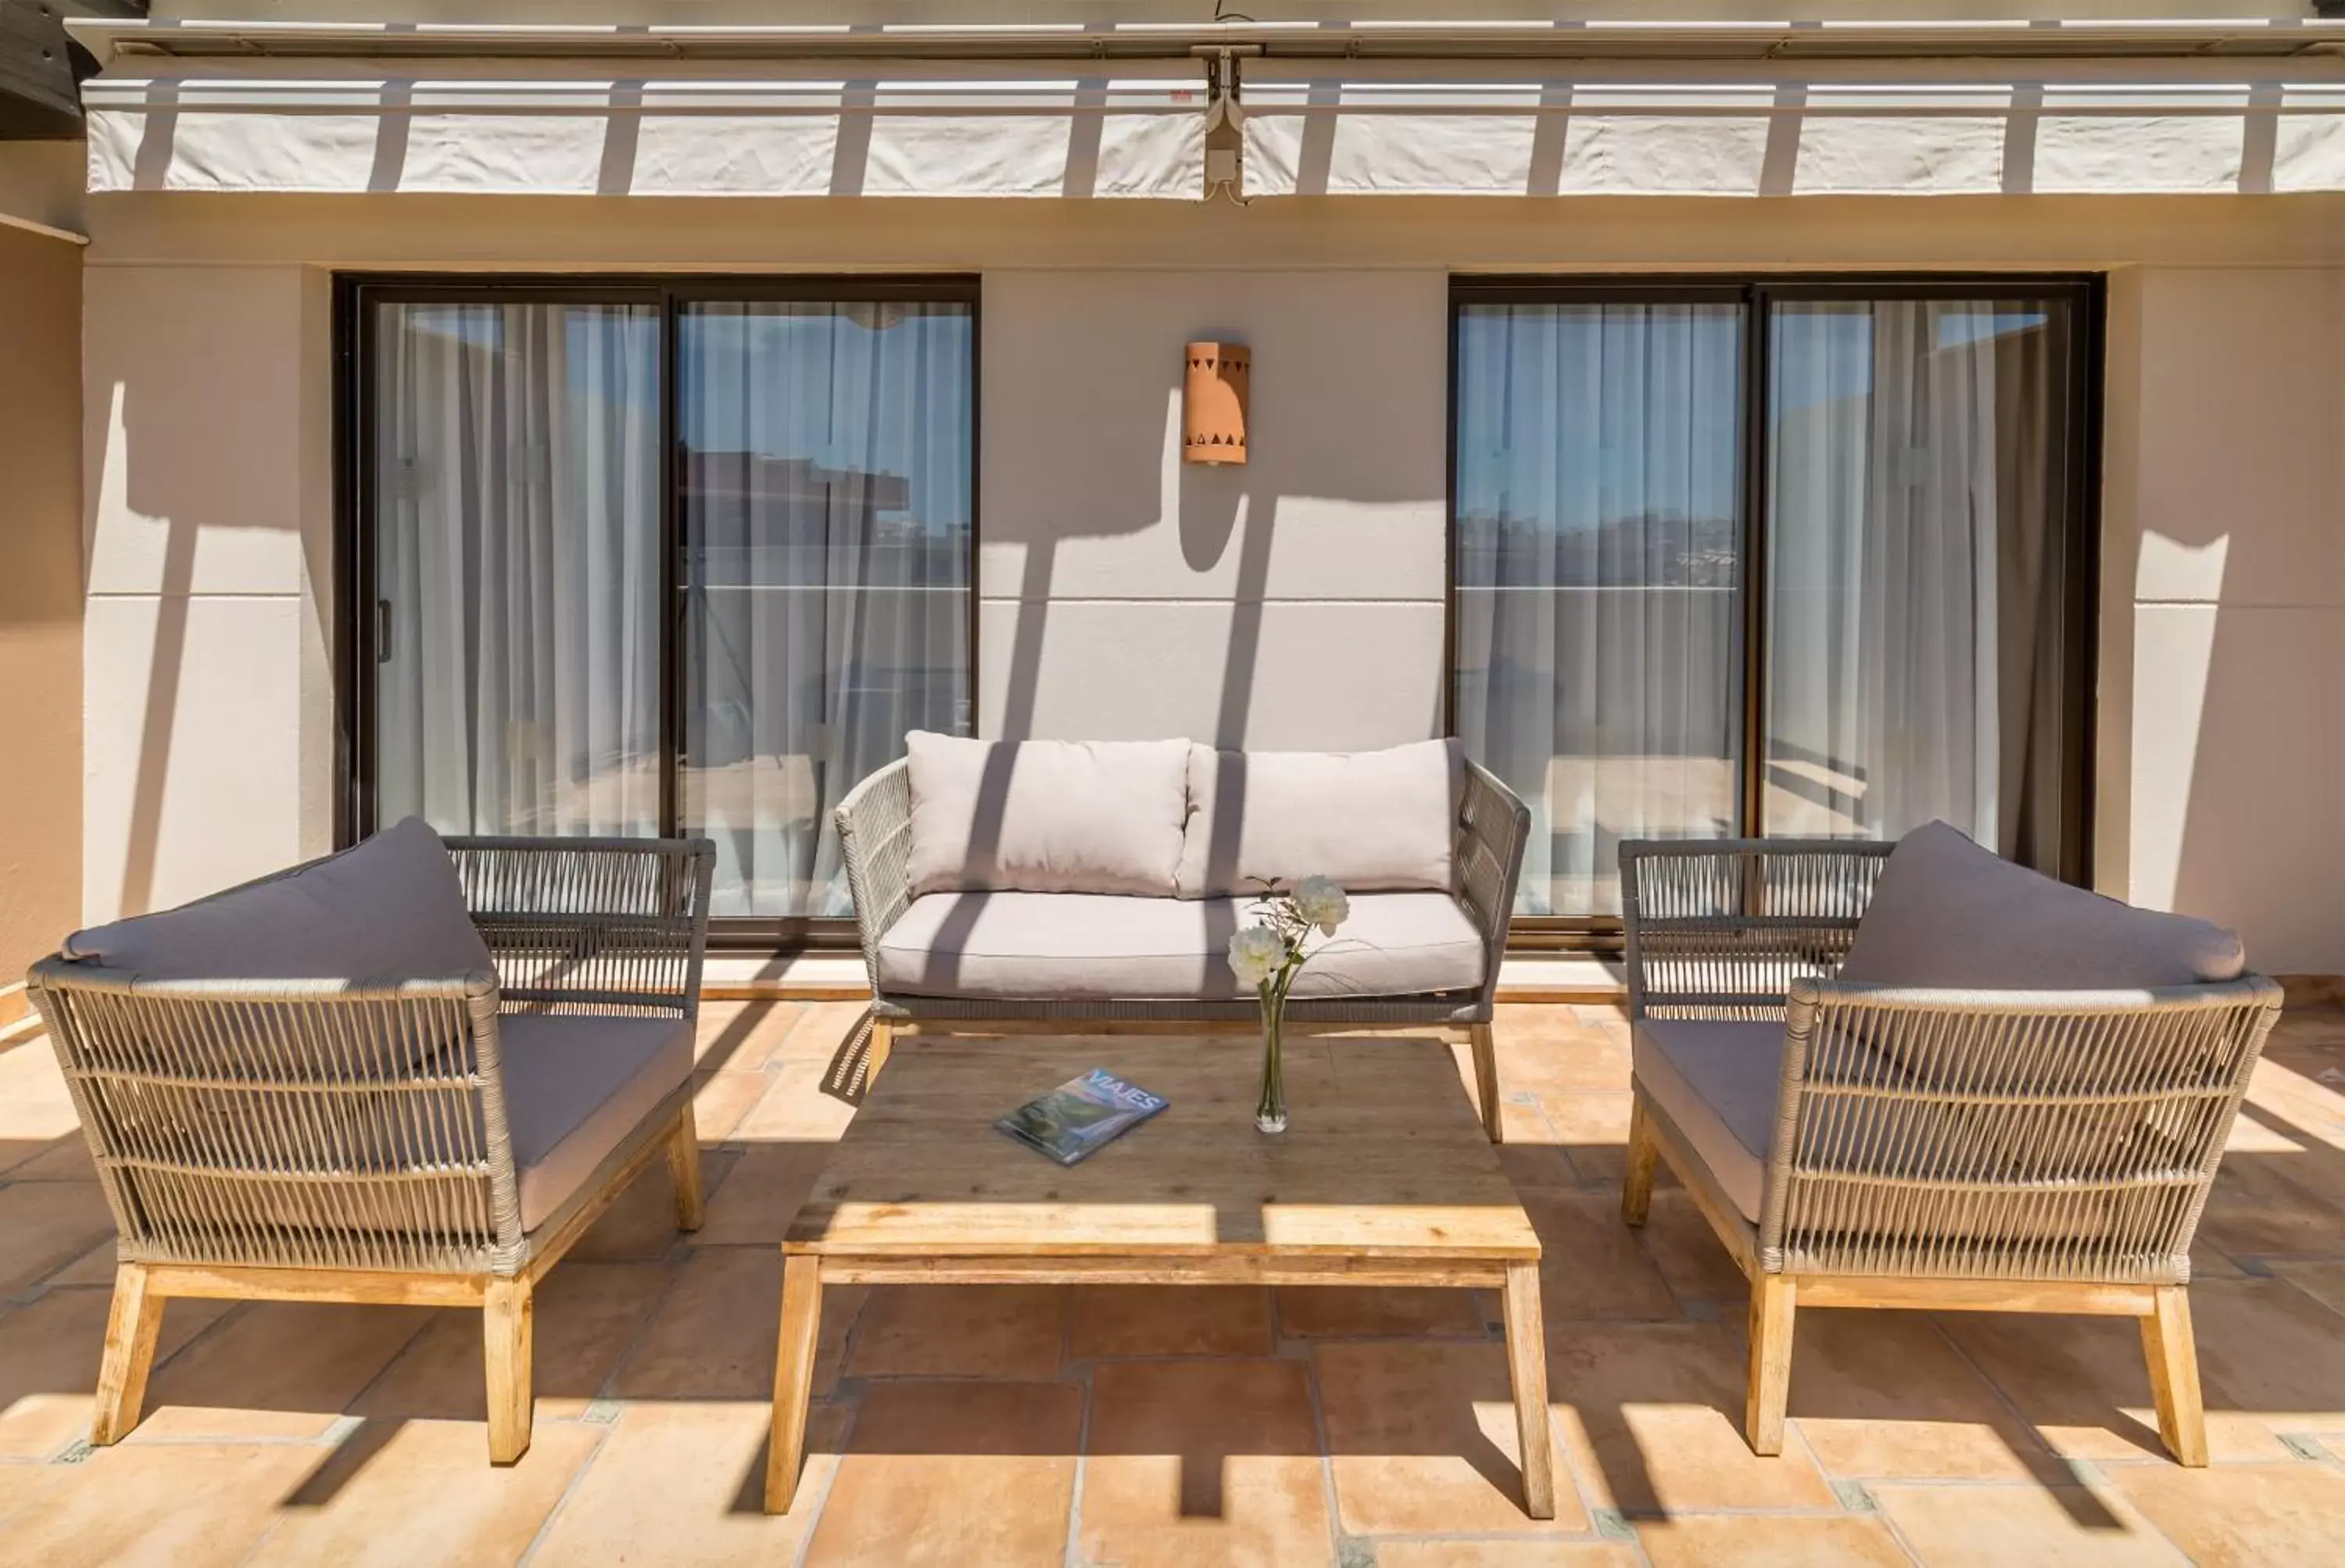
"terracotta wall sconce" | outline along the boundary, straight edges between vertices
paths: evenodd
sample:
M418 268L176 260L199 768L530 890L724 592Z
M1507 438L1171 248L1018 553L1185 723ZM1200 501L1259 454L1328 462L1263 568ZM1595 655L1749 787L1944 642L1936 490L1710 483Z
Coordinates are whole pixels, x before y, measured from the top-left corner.
M1243 465L1246 463L1251 355L1246 345L1194 341L1186 345L1183 413L1183 458L1187 463Z

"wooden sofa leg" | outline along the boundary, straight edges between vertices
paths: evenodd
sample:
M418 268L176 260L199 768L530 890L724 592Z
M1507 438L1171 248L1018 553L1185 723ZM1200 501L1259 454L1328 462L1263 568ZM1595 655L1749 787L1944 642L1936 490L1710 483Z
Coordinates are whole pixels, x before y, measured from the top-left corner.
M863 1078L863 1093L868 1094L890 1055L895 1031L893 1023L875 1019L871 1023L865 1060Z
M147 1268L137 1264L119 1264L107 1323L90 1437L93 1446L110 1446L127 1434L140 1420L146 1389L165 1308L165 1298L150 1291Z
M705 1219L705 1200L694 1106L688 1099L681 1109L667 1143L667 1161L675 1189L678 1228L685 1232L698 1231Z
M1485 1023L1469 1025L1469 1037L1475 1070L1477 1101L1488 1140L1493 1144L1503 1144L1503 1108L1499 1099L1498 1080L1495 1054L1494 1025Z
M1754 1453L1774 1457L1782 1452L1794 1334L1796 1287L1792 1280L1781 1275L1759 1274L1752 1281L1749 1324L1750 1353L1745 1431Z
M1656 1176L1659 1150L1641 1094L1632 1096L1620 1210L1624 1223L1632 1227L1644 1226L1649 1217L1651 1193Z
M533 1290L526 1279L498 1278L489 1283L483 1306L483 1320L490 1456L493 1464L505 1465L516 1462L530 1447L533 1410Z
M2185 1467L2204 1468L2208 1462L2202 1400L2191 1318L2186 1287L2169 1286L2157 1288L2152 1312L2139 1321L2161 1438L2178 1462Z

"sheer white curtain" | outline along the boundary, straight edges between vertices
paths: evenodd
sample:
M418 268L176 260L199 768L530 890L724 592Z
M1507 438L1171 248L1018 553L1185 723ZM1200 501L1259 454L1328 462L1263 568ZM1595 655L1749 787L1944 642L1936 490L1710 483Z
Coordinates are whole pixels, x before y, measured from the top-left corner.
M974 321L968 306L950 302L756 301L691 304L678 321L681 515L686 597L684 638L684 748L679 779L684 830L713 837L718 849L713 910L726 916L840 917L851 911L831 815L855 783L901 754L907 730L968 728L968 600L973 484Z
M1938 818L2006 852L2025 852L2020 829L2043 785L2025 765L2029 737L2039 732L2033 667L2058 630L2044 615L2051 492L2046 313L2020 304L1952 300L1782 303L1772 315L1769 502L1771 628L1768 689L1767 830L1781 834L1890 838Z
M1504 778L1534 811L1517 910L1525 914L1599 915L1618 912L1617 844L1626 837L1720 837L1736 829L1739 743L1741 303L1466 303L1457 316L1456 727L1469 754Z
M414 812L449 832L648 834L658 830L658 311L624 305L399 303L376 306L376 592L382 604L376 672L377 818L384 823Z

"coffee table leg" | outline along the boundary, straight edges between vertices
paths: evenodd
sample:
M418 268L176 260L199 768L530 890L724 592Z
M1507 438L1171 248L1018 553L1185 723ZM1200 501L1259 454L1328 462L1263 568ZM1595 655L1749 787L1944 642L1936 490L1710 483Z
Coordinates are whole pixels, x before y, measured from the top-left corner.
M805 1438L818 1331L821 1301L820 1258L814 1254L785 1254L778 1346L764 1507L767 1513L783 1513L790 1509L803 1465Z
M1554 1463L1550 1441L1543 1319L1539 1287L1539 1270L1537 1262L1508 1263L1504 1289L1504 1317L1508 1355L1518 1419L1524 1498L1530 1517L1552 1520L1556 1511Z

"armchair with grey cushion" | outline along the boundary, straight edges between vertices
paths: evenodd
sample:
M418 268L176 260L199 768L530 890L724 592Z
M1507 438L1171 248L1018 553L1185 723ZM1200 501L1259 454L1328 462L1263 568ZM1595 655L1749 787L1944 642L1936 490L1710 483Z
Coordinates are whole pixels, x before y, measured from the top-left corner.
M2247 972L2237 936L2204 921L2140 910L2035 875L1933 823L1895 845L1819 840L1625 843L1620 852L1636 1065L1624 1219L1645 1222L1657 1159L1667 1161L1751 1282L1747 1436L1761 1455L1781 1451L1797 1308L1862 1307L2123 1315L2139 1319L2162 1440L2182 1464L2207 1462L2188 1293L2190 1246L2232 1121L2281 1000L2274 983Z
M441 838L411 818L349 850L177 909L76 933L30 975L119 1230L117 1271L91 1441L110 1445L137 1425L165 1302L170 1296L464 1307L483 1311L491 1459L513 1462L530 1444L533 1286L640 1170L665 1156L675 1180L679 1225L696 1228L702 1202L689 1084L714 850L705 840Z

